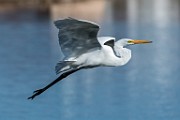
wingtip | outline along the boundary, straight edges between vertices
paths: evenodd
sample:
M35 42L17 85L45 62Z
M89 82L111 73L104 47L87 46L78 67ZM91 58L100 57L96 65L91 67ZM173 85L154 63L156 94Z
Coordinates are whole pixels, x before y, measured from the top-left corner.
M99 24L95 23L95 22L83 19L77 19L72 17L68 17L66 18L65 18L57 20L54 21L54 25L58 28L60 28L60 27L62 23L60 23L66 20L73 21L85 22L93 25L97 25L95 26L100 29L100 28Z
M75 20L79 21L76 19L71 17L67 17L62 19L56 20L55 19L54 24L59 30L60 26L61 28L64 23L62 25L62 22L65 22L67 20Z

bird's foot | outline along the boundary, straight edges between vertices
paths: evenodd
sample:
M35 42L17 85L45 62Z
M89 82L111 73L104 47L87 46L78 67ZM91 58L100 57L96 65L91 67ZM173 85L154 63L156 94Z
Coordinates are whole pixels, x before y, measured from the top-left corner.
M39 89L34 91L32 96L31 96L27 98L33 100L35 97L39 95L45 91L45 89L41 88L43 89Z

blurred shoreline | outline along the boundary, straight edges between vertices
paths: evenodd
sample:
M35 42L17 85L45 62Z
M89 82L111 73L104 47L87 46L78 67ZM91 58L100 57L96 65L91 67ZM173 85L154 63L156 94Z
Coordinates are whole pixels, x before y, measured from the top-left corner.
M105 10L105 6L111 3L107 0L32 0L29 2L30 1L18 0L10 0L4 1L6 0L0 0L0 14L18 13L26 12L31 13L29 12L39 15L45 15L49 16L53 20L61 18L69 17L69 16L77 18L87 19L91 20L95 22L101 21L101 19L103 19L104 12Z
M107 1L103 0L96 0L98 1L92 0L85 0L87 1L79 2L67 2L56 4L51 4L50 9L51 17L52 19L56 19L68 17L70 16L76 18L87 19L96 22L101 21L103 18L104 13L105 9L105 5L107 4ZM92 9L93 8L95 9Z
M51 6L53 5L65 3L76 3L81 2L92 1L90 0L28 0L30 1L24 0L0 0L0 12L4 12L9 11L22 9L25 10L35 10L41 12L49 12L51 10ZM97 0L100 1L105 1L103 0Z
M0 12L17 11L15 10L34 10L42 12L48 12L49 10L49 6L51 5L46 4L40 5L42 4L22 4L24 3L18 4L19 3L15 4L10 2L11 3L2 3L4 4L0 3Z

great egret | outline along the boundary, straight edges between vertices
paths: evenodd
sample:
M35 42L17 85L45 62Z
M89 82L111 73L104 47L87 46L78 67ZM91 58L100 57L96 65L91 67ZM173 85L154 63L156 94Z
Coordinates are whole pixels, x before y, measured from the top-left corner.
M99 30L99 26L95 23L83 20L79 20L71 18L66 18L66 19L55 21L55 25L59 30L59 35L58 33L60 47L65 56L65 58L56 65L55 69L57 74L62 73L58 78L43 88L38 90L34 91L34 94L30 97L27 99L32 99L42 93L53 85L69 75L81 69L91 68L95 67L104 66L121 66L126 64L131 58L131 50L124 48L128 45L139 44L151 43L151 41L143 40L136 40L125 38L126 39L121 39L116 41L114 37L97 37L98 32Z

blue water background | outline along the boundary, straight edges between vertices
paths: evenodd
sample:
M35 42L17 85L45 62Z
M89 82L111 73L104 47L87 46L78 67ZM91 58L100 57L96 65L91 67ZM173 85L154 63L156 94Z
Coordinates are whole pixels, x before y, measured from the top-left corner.
M54 67L61 57L62 58L58 44L57 31L53 24L53 21L47 16L43 16L31 11L26 11L22 12L1 14L0 23L0 120L7 120L80 120L165 120L180 120L180 63L179 64L180 56L180 25L179 18L171 19L161 24L157 21L153 21L153 18L149 17L149 21L140 14L135 23L128 22L128 20L121 20L113 19L111 24L101 21L100 23L105 30L100 32L100 35L110 34L118 38L123 37L138 39L145 39L152 40L153 44L143 45L135 45L127 47L132 50L132 60L126 65L121 67L111 68L97 68L89 70L83 70L71 75L63 81L57 84L41 95L32 101L27 99L35 89L38 89L46 85L56 78ZM111 25L112 30L108 32L109 25Z

